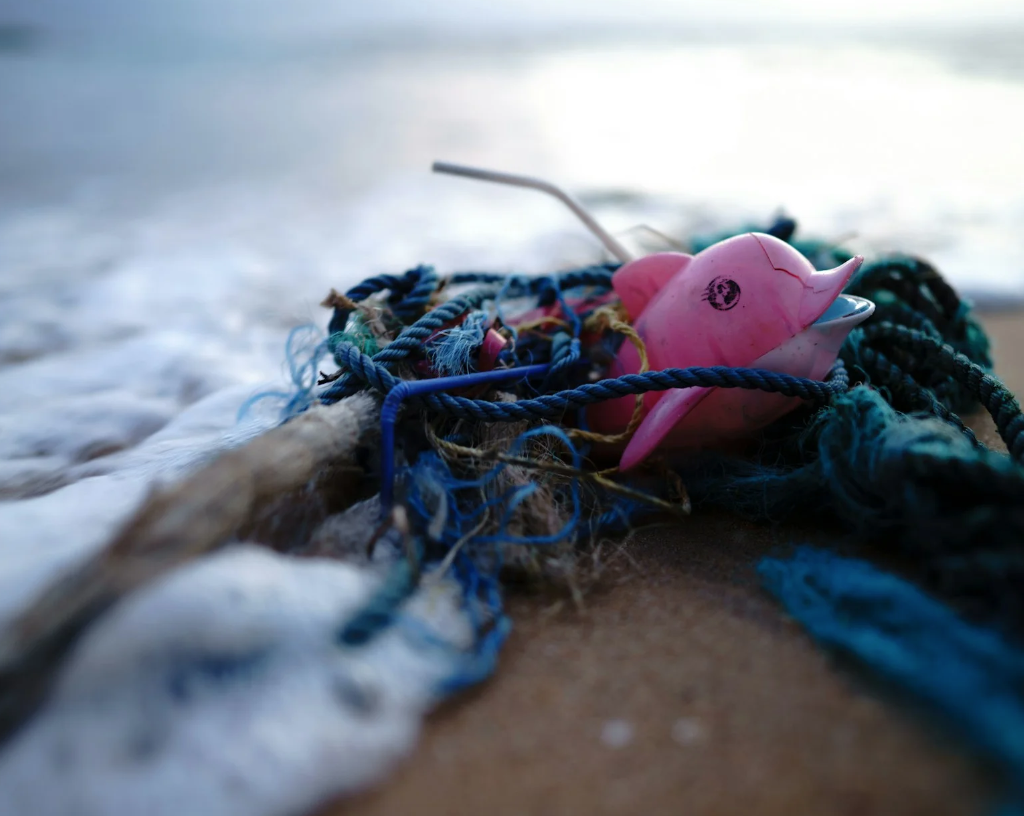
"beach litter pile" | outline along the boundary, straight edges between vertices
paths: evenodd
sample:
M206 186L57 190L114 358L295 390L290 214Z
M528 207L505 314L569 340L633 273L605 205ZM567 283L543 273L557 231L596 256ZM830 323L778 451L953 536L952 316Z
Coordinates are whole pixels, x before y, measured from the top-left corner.
M693 241L687 248L635 258L564 193L537 180L443 165L436 169L543 189L565 200L605 244L616 261L539 276L484 272L439 273L429 265L373 278L324 299L331 313L326 332L293 331L286 351L296 389L276 396L283 404L280 425L153 495L108 546L52 583L0 636L0 797L18 812L34 801L53 813L85 800L77 812L118 812L125 802L179 813L152 791L192 787L189 813L291 813L373 782L411 745L415 729L407 723L435 702L492 675L510 629L503 589L511 578L557 583L580 602L596 562L586 554L602 539L715 507L756 520L822 519L914 564L913 582L862 560L806 548L761 561L763 584L814 637L914 695L1000 769L1010 809L1024 803L1024 546L1024 417L1016 400L992 373L987 338L966 304L929 263L909 256L866 260L827 243L800 239L793 219ZM306 694L306 715L320 718L319 663L343 662L330 685L345 714L324 718L321 741L262 787L254 782L266 731L289 726L266 696ZM331 576L298 572L287 590L238 584L235 602L262 610L247 639L217 632L234 607L208 588L239 580L231 565L241 558L256 575L267 558L339 561ZM182 754L210 750L195 734L202 724L240 730L244 782L233 789L223 761L181 763ZM980 406L990 414L1007 452L984 448L959 416ZM196 611L190 627L160 626L161 610L180 606L183 591ZM46 789L41 765L72 780L63 792ZM125 640L140 644L118 670L112 657ZM330 603L331 585L354 587L357 574L368 580ZM207 555L236 542L258 542L284 555L253 546ZM84 757L105 722L112 738ZM300 638L283 635L287 616L299 621ZM356 732L377 747L367 754L351 740ZM180 587L186 571L206 577ZM304 599L304 581L323 586ZM419 677L416 695L403 682Z

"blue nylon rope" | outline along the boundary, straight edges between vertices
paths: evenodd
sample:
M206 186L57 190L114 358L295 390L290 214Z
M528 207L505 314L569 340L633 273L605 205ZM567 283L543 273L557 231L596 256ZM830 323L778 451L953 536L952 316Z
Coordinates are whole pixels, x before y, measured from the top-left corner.
M416 401L436 411L460 418L491 422L510 422L560 417L567 408L577 408L624 396L696 386L760 390L822 403L847 390L849 380L841 361L831 371L828 379L823 382L760 369L736 368L718 366L660 370L603 380L531 399L508 403L466 398L443 393L420 396ZM390 345L372 358L361 352L354 344L342 342L335 348L335 355L346 371L344 388L330 388L319 396L322 401L329 403L337 401L345 390L356 388L356 382L386 395L401 382L377 359L395 344Z

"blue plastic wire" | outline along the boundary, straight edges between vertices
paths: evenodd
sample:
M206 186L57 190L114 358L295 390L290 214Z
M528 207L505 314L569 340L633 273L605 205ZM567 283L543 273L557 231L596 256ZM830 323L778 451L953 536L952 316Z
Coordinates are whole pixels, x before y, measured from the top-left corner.
M550 366L545 364L512 369L501 369L458 376L419 380L398 380L388 393L381 408L381 484L380 499L382 512L389 511L393 503L395 473L394 450L395 425L402 402L409 397L487 384L511 381L546 374Z

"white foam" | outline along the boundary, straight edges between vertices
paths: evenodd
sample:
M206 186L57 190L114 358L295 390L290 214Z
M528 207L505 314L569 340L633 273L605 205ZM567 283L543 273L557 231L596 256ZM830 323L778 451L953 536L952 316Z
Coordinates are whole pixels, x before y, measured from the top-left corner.
M74 465L61 455L6 460L7 474L0 470L1 479L21 463L35 464L41 474L65 486L51 492L18 501L0 502L0 622L5 621L34 596L54 575L67 569L109 540L156 484L181 478L222 451L241 444L276 424L276 416L254 411L243 423L235 424L237 408L251 389L246 387L222 390L185 409L159 431L121 453ZM12 423L25 427L25 434L53 432L53 446L72 442L77 433L92 439L113 420L101 413L92 416L85 409L74 424L62 421L57 411L36 411L37 426L32 426L29 413L15 414ZM91 401L81 398L70 402L74 406Z
M335 634L377 586L380 575L371 569L316 559L298 560L250 546L239 546L182 569L120 605L88 634L71 658L47 707L0 753L0 813L107 815L128 813L260 816L303 812L329 797L358 789L376 781L413 746L423 713L436 701L435 689L452 671L459 652L472 641L468 622L458 609L458 587L430 581L409 604L407 612L442 636L444 643L427 643L415 632L398 624L363 647L339 647Z
M221 451L245 442L278 422L278 403L258 403L238 422L239 408L256 392L289 390L283 358L284 340L292 326L327 316L314 305L330 286L352 284L355 272L336 278L324 260L348 237L298 236L268 227L274 208L223 192L209 199L201 194L150 212L138 221L106 221L107 242L78 241L96 222L51 212L52 231L83 252L77 274L46 241L23 247L6 271L35 271L0 302L0 496L0 570L0 622L10 621L47 583L107 542L157 483L180 479ZM326 797L376 782L410 748L439 681L451 673L458 655L394 629L362 650L343 650L332 640L338 627L377 584L377 572L325 561L299 561L248 547L208 558L131 597L91 631L68 665L55 695L0 756L0 812L113 814L143 812L222 816L300 812ZM469 625L450 587L422 592L407 611L457 649L466 646ZM183 703L171 686L191 666L198 673L193 696ZM233 674L229 668L258 651L259 667ZM24 214L0 226L0 233L26 232ZM231 223L217 217L223 208L240 213ZM40 213L32 229L46 235Z

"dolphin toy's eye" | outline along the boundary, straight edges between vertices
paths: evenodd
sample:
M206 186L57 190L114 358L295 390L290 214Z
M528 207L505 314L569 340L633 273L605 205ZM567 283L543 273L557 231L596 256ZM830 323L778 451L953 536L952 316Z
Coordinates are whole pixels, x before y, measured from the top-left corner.
M715 309L719 311L728 311L739 303L741 292L741 288L737 282L723 276L718 276L711 281L706 288L702 299L706 301Z

